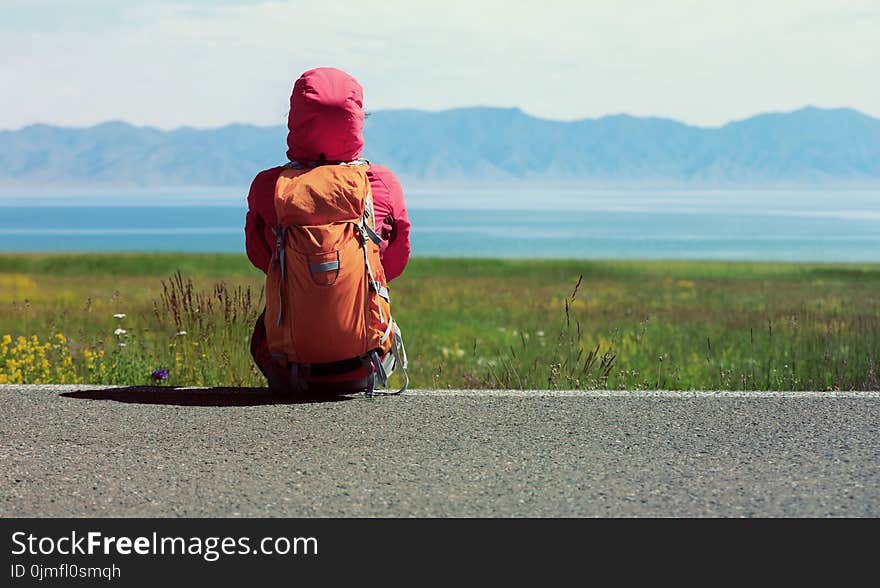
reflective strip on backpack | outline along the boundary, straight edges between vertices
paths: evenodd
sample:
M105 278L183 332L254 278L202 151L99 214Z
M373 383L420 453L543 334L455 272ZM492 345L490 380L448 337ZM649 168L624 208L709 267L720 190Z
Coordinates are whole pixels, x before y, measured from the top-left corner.
M337 261L325 262L313 264L309 264L309 269L311 273L319 273L332 271L340 269L340 263L337 259Z

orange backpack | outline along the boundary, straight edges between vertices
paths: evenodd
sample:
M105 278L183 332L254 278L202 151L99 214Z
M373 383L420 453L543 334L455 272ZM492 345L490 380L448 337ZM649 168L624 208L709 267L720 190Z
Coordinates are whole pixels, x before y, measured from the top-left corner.
M367 397L372 397L377 386L387 386L388 377L397 366L403 372L405 383L394 395L407 388L406 356L399 328L392 318L387 284L380 260L379 247L382 240L376 232L367 162L356 161L350 163L328 164L305 168L291 162L283 171L276 182L275 201L278 223L275 229L276 245L266 282L267 307L265 321L268 344L275 365L284 376L283 382L276 369L269 382L272 389L299 391L307 390L312 367L359 359L367 375L363 389Z

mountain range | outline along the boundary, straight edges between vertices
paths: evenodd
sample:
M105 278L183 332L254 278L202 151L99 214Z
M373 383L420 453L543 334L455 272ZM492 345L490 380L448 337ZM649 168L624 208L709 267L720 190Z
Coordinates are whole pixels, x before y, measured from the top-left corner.
M811 107L791 112L763 114L715 128L695 127L669 119L620 115L566 122L538 119L518 109L479 107L443 111L393 110L373 112L367 120L365 158L391 167L402 179L431 182L524 182L584 182L602 185L689 186L768 186L861 185L880 186L880 120L851 109L822 109ZM69 128L39 124L0 132L0 183L7 185L69 185L170 186L247 185L257 170L284 162L286 128L235 124L213 129L182 128L168 131L113 121L86 128Z

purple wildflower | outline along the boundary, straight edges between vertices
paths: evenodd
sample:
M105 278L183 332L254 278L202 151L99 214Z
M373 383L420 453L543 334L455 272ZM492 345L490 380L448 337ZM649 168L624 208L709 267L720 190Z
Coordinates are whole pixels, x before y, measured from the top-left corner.
M154 380L164 380L168 379L169 375L167 369L157 369L152 372L151 377Z

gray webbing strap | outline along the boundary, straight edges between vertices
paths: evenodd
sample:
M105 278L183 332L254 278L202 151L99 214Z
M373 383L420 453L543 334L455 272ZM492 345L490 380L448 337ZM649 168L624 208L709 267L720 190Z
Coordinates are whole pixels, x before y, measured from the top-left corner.
M285 258L284 239L287 229L280 225L273 227L276 238L276 248L275 252L276 258L280 266L280 277L278 285L278 313L276 323L279 327L281 325L283 306L283 286L285 278Z
M377 294L388 302L390 303L390 300L388 288L384 286L380 285L378 285L379 290L378 288Z
M383 367L388 375L390 375L394 372L396 365L396 361L393 353L386 353L382 359L382 363Z
M362 248L363 246L365 264L368 275L369 282L374 291L379 292L380 286L376 281L369 260L369 256L366 243L367 236L365 232L362 228L361 233L363 241ZM384 314L382 311L380 304L378 307L380 322L385 322Z
M346 162L339 162L338 165L352 166L356 166L369 165L369 161L364 159L359 159Z
M378 246L381 246L383 240L367 223L362 220L358 225L358 228L374 243Z
M355 160L346 162L344 161L315 161L307 162L305 167L312 168L328 165L358 166L369 165L369 161L364 159ZM304 169L303 165L295 161L289 161L284 167L291 169Z
M384 344L387 340L391 333L394 323L393 318L389 317L388 325L383 335L380 339L380 344Z
M376 351L372 351L370 354L371 361L373 365L375 372L377 376L377 383L384 387L387 384L388 374L385 369L384 365L381 361Z
M358 226L363 231L367 233L372 241L377 245L381 245L383 240L380 235L376 232L374 227L370 227L366 220L369 218L373 218L373 224L375 225L374 207L373 206L372 198L368 196L365 201L365 207L363 216Z
M401 331L398 325L395 320L394 326L395 340L395 348L399 347L398 351L400 363L402 369L406 370L408 366L406 353Z
M371 358L368 356L362 356L361 361L364 368L367 373L366 386L364 392L366 398L372 400L374 395L377 376L373 367Z
M408 389L409 381L406 366L406 358L405 349L404 349L402 340L396 333L394 345L392 346L391 353L394 357L396 366L399 366L404 377L404 385L394 394L400 394Z
M395 335L395 340L389 353L381 362L386 373L386 381L388 376L399 367L404 378L404 383L402 387L396 391L392 392L388 391L380 391L371 390L371 394L380 395L398 395L404 392L408 389L409 381L407 370L407 360L406 353L401 333L395 321L393 328Z

